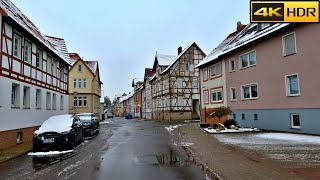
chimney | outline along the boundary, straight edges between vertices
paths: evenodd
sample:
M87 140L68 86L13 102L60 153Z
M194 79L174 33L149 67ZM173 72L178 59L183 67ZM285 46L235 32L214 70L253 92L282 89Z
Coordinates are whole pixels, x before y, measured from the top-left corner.
M182 52L182 48L181 45L178 49L178 55Z
M240 31L242 26L242 24L239 20L237 23L237 31Z

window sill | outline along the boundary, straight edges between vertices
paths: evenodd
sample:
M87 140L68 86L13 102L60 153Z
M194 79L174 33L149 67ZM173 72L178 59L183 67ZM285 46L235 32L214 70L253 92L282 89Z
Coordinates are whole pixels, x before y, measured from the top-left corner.
M43 108L36 108L36 110L41 110Z
M30 107L23 107L23 109L30 110Z
M291 54L285 55L282 57L287 57L292 56L297 54L297 52Z
M20 107L10 107L13 109L20 109Z
M236 102L238 100L234 99L236 100L231 100L231 102Z
M240 99L243 101L256 100L259 98L249 98L247 99Z
M46 110L53 110L48 108L47 108Z
M301 127L291 127L291 129L296 130L301 130Z
M22 144L24 142L22 141L17 141L17 144Z
M230 73L234 73L236 71L234 70L230 71L228 72Z
M242 70L256 66L256 64L252 65L245 67L240 68L240 70Z
M294 94L290 95L287 95L287 97L297 97L301 95L299 94Z

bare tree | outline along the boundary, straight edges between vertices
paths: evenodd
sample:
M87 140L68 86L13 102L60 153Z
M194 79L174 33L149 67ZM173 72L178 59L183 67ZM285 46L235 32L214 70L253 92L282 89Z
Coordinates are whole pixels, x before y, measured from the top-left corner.
M105 96L104 99L104 104L106 108L109 108L111 105L111 101L109 97L107 96Z

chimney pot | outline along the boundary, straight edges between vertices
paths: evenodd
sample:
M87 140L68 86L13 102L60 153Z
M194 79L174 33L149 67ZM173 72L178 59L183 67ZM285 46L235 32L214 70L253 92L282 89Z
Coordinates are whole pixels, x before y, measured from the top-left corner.
M181 52L182 54L182 49L181 45L178 49L178 56Z
M237 31L240 31L241 29L242 24L239 20L237 23Z

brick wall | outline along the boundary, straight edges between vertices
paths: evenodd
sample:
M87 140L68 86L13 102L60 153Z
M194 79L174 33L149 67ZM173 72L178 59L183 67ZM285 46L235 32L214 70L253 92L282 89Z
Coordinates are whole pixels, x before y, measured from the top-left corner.
M33 137L34 131L40 127L31 127L29 128L19 129L7 131L4 131L0 132L0 149L3 149L11 147L17 145L17 136L18 132L22 132L22 141L24 142L28 142L32 141Z

